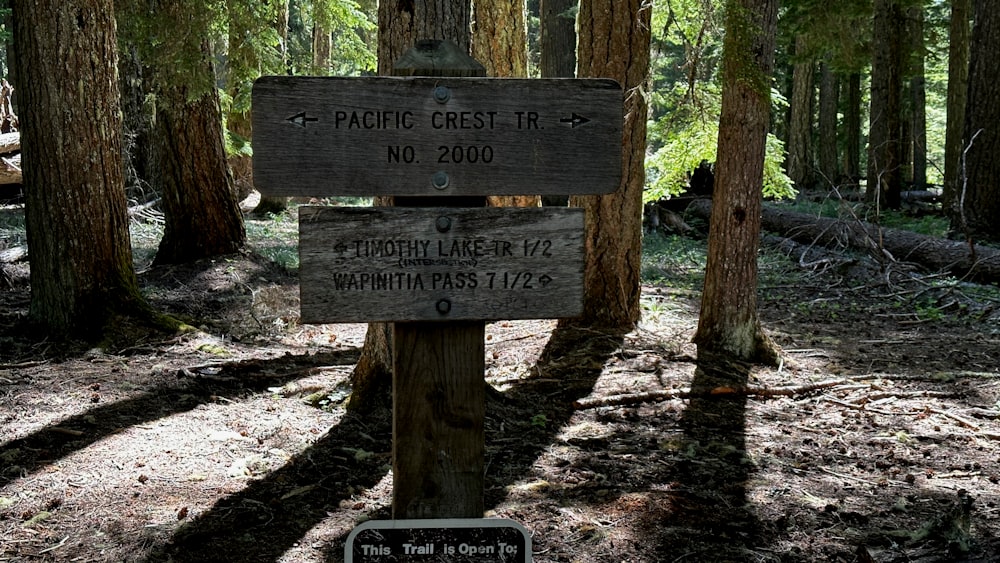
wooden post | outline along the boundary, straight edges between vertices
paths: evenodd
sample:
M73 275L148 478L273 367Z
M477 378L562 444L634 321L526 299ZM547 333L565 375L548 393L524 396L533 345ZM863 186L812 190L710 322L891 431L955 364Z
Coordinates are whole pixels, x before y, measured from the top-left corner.
M393 519L438 518L482 518L484 510L485 323L481 321L466 322L395 322L393 331ZM394 66L394 74L401 76L441 76L462 77L485 76L485 68L449 41L426 40L405 53ZM396 197L394 205L410 207L484 207L486 197Z

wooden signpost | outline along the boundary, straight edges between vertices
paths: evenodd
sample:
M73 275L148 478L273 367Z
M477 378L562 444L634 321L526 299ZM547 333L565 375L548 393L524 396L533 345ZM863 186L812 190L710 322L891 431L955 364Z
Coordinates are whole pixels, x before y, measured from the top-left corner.
M612 80L523 80L475 78L485 73L480 65L448 41L421 41L394 65L400 75L432 75L437 78L314 78L268 77L258 80L253 91L254 180L265 196L396 196L396 208L300 207L300 285L303 323L393 321L393 521L359 526L347 544L347 561L400 561L531 561L530 539L511 557L488 550L508 549L511 526L484 519L484 320L573 317L582 311L584 254L582 209L485 208L485 195L608 193L618 188L621 172L622 91ZM406 519L457 519L435 520L417 526Z

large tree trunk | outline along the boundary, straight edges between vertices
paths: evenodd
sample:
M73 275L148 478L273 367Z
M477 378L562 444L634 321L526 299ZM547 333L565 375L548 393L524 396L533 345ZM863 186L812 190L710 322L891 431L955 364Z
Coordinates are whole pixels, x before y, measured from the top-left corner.
M187 263L203 258L233 253L242 248L245 242L245 231L225 153L218 94L214 87L194 101L188 101L188 89L180 85L160 83L157 90L156 133L156 169L154 185L162 193L165 218L165 231L154 260L156 264ZM211 70L206 58L206 73Z
M889 258L902 262L914 263L931 272L949 272L957 277L980 283L1000 283L1000 251L989 247L971 246L965 241L955 241L923 235L905 230L883 228L868 222L817 217L810 214L792 212L765 206L762 210L762 228L806 245L819 245L834 248L850 247L868 252L881 262ZM687 209L699 217L709 218L712 204L703 200L693 202Z
M813 162L812 157L812 122L813 80L814 66L812 60L799 60L793 67L792 91L790 99L790 120L787 163L787 174L800 190L812 187ZM806 50L806 37L800 34L795 41L796 56L803 57Z
M949 53L947 99L947 115L945 149L945 163L944 184L942 194L942 208L951 218L957 215L956 201L961 175L960 161L965 144L964 134L966 105L968 90L969 58L971 0L951 0L951 19L949 31Z
M578 77L613 78L623 86L625 92L621 184L616 192L602 196L572 196L569 205L584 208L586 261L584 284L584 315L573 323L612 328L631 328L639 319L642 195L645 176L646 123L648 110L644 94L649 71L651 5L640 0L582 0L579 13Z
M952 228L972 239L1000 241L1000 138L1000 82L997 78L1000 74L1000 12L994 2L986 0L976 0L974 26L972 33L968 99L965 127L966 150L964 172L965 176L957 193L960 214L952 220Z
M730 0L727 4L722 69L723 95L719 131L718 154L705 279L698 328L694 337L699 356L732 358L737 360L776 363L778 356L776 348L763 332L757 313L757 250L759 243L764 161L770 114L770 82L773 71L778 0Z
M15 0L12 4L15 61L25 170L27 237L31 255L31 318L56 336L71 335L100 340L107 322L117 315L149 311L140 295L132 263L122 161L122 126L117 68L117 45L113 3L109 0ZM80 91L81 83L88 85L84 96Z
M871 98L869 134L867 200L889 209L898 209L901 204L900 196L902 181L901 167L902 156L901 124L903 19L899 0L875 0L871 81Z

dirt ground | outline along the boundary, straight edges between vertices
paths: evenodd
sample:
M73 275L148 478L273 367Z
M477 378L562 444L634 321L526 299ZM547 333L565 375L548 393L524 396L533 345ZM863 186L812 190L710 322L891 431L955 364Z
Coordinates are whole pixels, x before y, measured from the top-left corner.
M687 389L712 389L713 374L697 368L691 339L697 322L698 290L665 281L644 287L644 321L627 335L556 327L553 321L496 322L488 325L486 381L497 390L487 402L487 516L514 519L531 532L536 562L871 562L1000 561L1000 317L994 292L903 272L853 271L865 258L821 264L790 258L784 266L798 272L790 282L762 281L761 316L768 334L785 350L781 369L753 367L748 371L748 393L685 396ZM249 253L182 267L160 267L140 273L144 292L155 308L198 322L199 332L104 350L28 340L20 332L30 297L23 276L0 294L0 562L78 561L83 562L342 562L346 535L363 520L388 518L391 499L391 426L386 417L347 415L342 404L364 335L364 325L303 326L297 323L297 278ZM592 403L648 392L662 395L653 402L604 406Z

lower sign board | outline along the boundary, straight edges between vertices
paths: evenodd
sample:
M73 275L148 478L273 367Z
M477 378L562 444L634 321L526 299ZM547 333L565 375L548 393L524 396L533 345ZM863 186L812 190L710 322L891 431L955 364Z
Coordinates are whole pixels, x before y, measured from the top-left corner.
M532 561L530 536L525 528L514 521L503 519L445 519L441 520L401 520L365 522L353 530L348 537L345 549L345 563L417 563L446 561L452 563L528 563Z
M569 208L414 208L326 207L300 206L300 289L302 322L317 324L341 322L494 320L573 317L582 314L584 251L584 210Z

